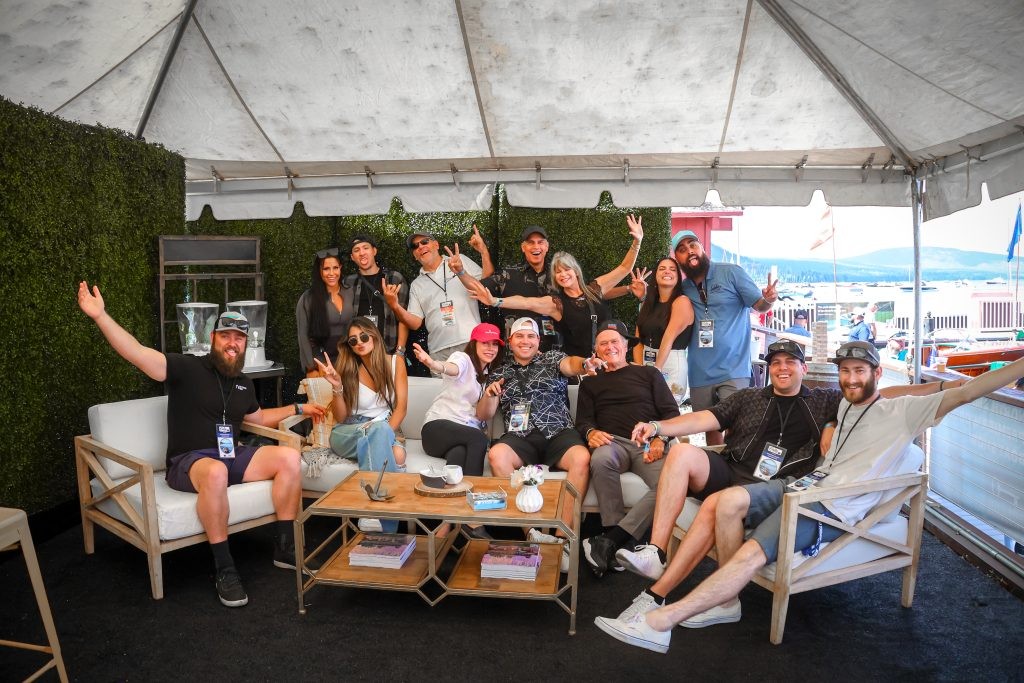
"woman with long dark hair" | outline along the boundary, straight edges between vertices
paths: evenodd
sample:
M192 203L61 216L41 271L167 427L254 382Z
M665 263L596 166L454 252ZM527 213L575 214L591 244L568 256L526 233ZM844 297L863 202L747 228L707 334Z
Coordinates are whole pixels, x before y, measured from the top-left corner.
M692 304L682 291L682 275L678 264L673 257L663 257L655 265L653 273L654 291L648 293L638 312L636 333L641 343L634 348L634 361L640 364L653 365L662 371L677 403L681 404L687 395L687 368L686 349L690 340L694 319Z
M302 368L308 373L316 370L315 359L323 358L325 353L330 358L332 365L338 358L338 343L346 334L349 323L353 317L355 308L352 304L352 290L342 287L342 266L337 247L318 251L313 260L310 287L300 297L296 306L296 316L300 362Z

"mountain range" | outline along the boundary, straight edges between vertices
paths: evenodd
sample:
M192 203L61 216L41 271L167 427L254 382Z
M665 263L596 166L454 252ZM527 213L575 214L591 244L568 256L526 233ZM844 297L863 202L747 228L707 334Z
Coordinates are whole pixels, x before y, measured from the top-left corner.
M922 280L956 280L960 279L983 280L996 277L1007 277L1007 262L1004 254L968 251L939 247L925 247L921 249ZM913 276L913 248L906 247L885 249L836 261L835 279L840 282L863 282L867 281L902 282L911 280ZM739 262L756 281L763 281L773 266L777 266L780 279L788 283L833 281L833 264L831 260L817 259L790 259L774 257L758 257L756 253L739 256ZM712 261L738 262L733 252L712 245Z

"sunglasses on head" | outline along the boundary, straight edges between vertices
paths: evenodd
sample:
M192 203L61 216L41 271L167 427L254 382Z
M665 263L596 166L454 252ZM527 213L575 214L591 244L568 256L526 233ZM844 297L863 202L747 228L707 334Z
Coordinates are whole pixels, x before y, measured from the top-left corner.
M417 249L420 247L430 243L433 239L427 237L420 240L412 242L412 249Z
M369 341L371 337L368 333L362 332L358 336L354 335L348 338L347 342L349 346L354 346L360 343L365 343Z
M247 335L249 327L248 322L229 317L223 317L218 320L217 328L221 331L228 329L234 329Z
M866 349L858 347L842 347L836 350L836 358L843 359L861 359L870 361L873 365L875 361L874 356Z
M339 254L339 249L337 247L326 249L316 252L316 256L320 259L323 259L329 256L337 257Z

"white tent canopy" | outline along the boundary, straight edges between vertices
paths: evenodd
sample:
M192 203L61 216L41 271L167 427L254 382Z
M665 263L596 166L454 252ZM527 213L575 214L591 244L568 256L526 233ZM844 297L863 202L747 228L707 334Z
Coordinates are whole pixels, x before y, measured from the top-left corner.
M386 212L394 195L411 211L486 209L496 182L505 183L511 204L548 207L594 206L604 189L622 206L700 205L710 187L733 205L804 205L819 188L833 205L910 205L909 172L925 179L924 216L937 217L980 202L982 181L993 199L1024 189L1024 3L1019 0L844 0L575 0L565 3L494 0L91 0L68 4L54 0L8 0L0 6L0 95L74 120L122 128L187 157L187 216L194 219L208 203L218 218L286 216L300 200L312 216Z

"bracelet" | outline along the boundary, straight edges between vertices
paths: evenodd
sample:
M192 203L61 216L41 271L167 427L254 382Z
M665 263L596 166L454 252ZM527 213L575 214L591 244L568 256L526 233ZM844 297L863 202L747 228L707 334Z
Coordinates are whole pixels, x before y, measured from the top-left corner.
M403 358L406 357L406 349L402 348L396 348L395 353Z
M460 277L465 273L465 269L459 270L461 271L454 271L454 268L453 271L452 271L456 277Z
M295 414L297 415L301 415L303 414L303 410L301 404L296 403L294 404Z
M495 300L494 307L499 308L501 308L504 302L504 298L500 297L496 297Z
M590 428L586 431L585 436L585 440L589 440L589 436L591 432L595 431L595 428Z
M332 394L339 396L343 395L343 389L341 388L335 388L333 389L332 390Z
M650 421L649 424L653 426L655 431L654 432L653 436L659 436L660 434L660 426L658 422L656 421Z
M438 368L433 370L439 374L444 374L444 361L435 361L438 363Z
M940 380L939 389L940 392L943 391L944 384L944 380Z

